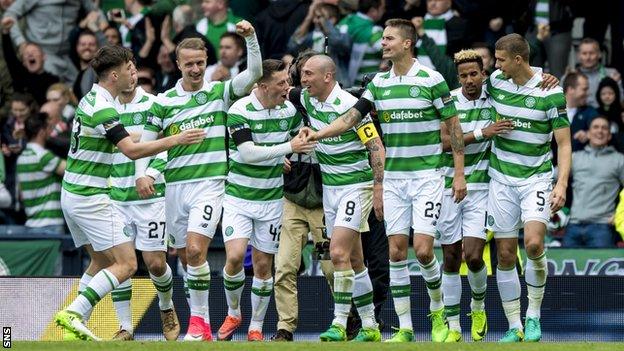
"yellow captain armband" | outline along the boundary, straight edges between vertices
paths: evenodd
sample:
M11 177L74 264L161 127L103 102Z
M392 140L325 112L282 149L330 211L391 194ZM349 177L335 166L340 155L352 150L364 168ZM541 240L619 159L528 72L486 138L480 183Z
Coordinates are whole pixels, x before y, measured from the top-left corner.
M363 144L367 143L371 140L375 138L380 137L379 136L375 127L373 123L369 122L361 126L357 129L357 133L359 137Z

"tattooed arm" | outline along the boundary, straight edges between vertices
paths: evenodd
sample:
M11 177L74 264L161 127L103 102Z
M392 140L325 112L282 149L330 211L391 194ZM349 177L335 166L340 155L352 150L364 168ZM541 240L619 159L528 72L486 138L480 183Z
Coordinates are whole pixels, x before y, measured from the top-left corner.
M454 170L453 185L452 185L455 202L460 202L466 195L467 191L464 173L464 141L463 134L459 120L457 116L454 116L444 121L445 125L448 130L450 137L450 142L452 150L454 163Z
M381 222L383 219L383 183L385 159L385 149L379 137L372 138L365 144L370 154L370 161L373 172L374 179L373 194L373 206L376 218Z
M301 133L306 136L308 141L313 141L340 135L343 133L359 124L363 119L372 109L372 104L368 99L360 98L357 103L328 126L316 132L313 131L308 128L302 128Z

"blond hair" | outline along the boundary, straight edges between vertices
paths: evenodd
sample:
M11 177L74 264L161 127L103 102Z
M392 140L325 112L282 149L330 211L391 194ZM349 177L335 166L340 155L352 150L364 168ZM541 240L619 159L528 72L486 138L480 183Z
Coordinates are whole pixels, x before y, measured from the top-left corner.
M56 91L60 92L62 96L66 98L68 101L70 105L77 106L78 104L78 100L72 91L69 87L69 86L64 83L53 83L47 90L47 92Z
M483 62L482 58L479 53L475 50L469 49L465 49L455 53L454 58L454 63L457 68L460 64L472 62L477 63L480 69L483 70Z

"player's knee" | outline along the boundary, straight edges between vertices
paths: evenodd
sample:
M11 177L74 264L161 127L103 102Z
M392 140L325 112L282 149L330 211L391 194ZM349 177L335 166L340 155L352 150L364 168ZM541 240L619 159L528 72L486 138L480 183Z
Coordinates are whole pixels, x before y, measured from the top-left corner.
M431 250L427 250L422 248L416 248L416 256L419 262L423 264L427 264L431 262L433 260L434 256L433 252Z
M403 261L407 259L407 250L403 250L397 246L391 245L389 247L389 254L390 260L394 262Z
M349 253L345 250L341 248L334 248L336 247L332 248L330 252L331 260L334 265L335 266L339 266L344 265L348 263L350 264L350 253Z
M203 256L203 253L199 245L198 245L193 244L186 247L186 254L187 262L191 264L198 264L200 260Z
M540 256L543 252L544 248L543 242L540 240L530 240L525 243L525 249L528 257L536 257Z
M467 266L471 271L475 272L481 269L484 263L483 258L479 255L475 253L467 253L465 258Z
M510 250L499 250L497 256L498 261L498 265L504 268L509 268L513 267L516 263L517 257L515 252Z
M166 266L167 266L166 261L153 259L153 260L146 261L146 264L149 272L154 275L159 277L165 274Z

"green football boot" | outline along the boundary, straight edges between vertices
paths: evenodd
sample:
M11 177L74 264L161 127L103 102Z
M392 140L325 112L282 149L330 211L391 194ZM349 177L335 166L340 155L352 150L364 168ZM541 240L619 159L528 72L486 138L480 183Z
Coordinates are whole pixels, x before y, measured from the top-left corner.
M428 316L430 318L432 325L431 338L433 342L445 342L449 330L445 315L444 308L442 308L436 311L432 311Z
M380 342L381 340L381 334L378 328L361 328L359 332L355 338L351 341L358 342Z
M449 329L448 334L444 342L448 343L452 343L461 342L462 340L462 333L456 330L450 330Z
M471 335L473 341L482 341L487 333L488 329L487 317L485 311L474 311L468 314L471 318Z
M69 332L74 333L80 340L95 341L100 341L100 339L94 334L83 324L81 316L74 312L65 310L62 310L55 315L54 320L57 326L61 326L65 330Z
M523 331L517 328L513 328L513 329L508 330L503 337L498 341L502 343L507 343L522 342L524 338L524 334Z
M390 339L385 340L385 342L396 343L408 342L412 342L414 339L414 335L413 330L409 329L398 329L391 337Z
M541 327L540 323L539 318L526 318L525 333L524 342L539 342L541 338Z
M336 324L330 326L328 330L319 335L320 341L333 342L347 341L347 337L345 328Z

